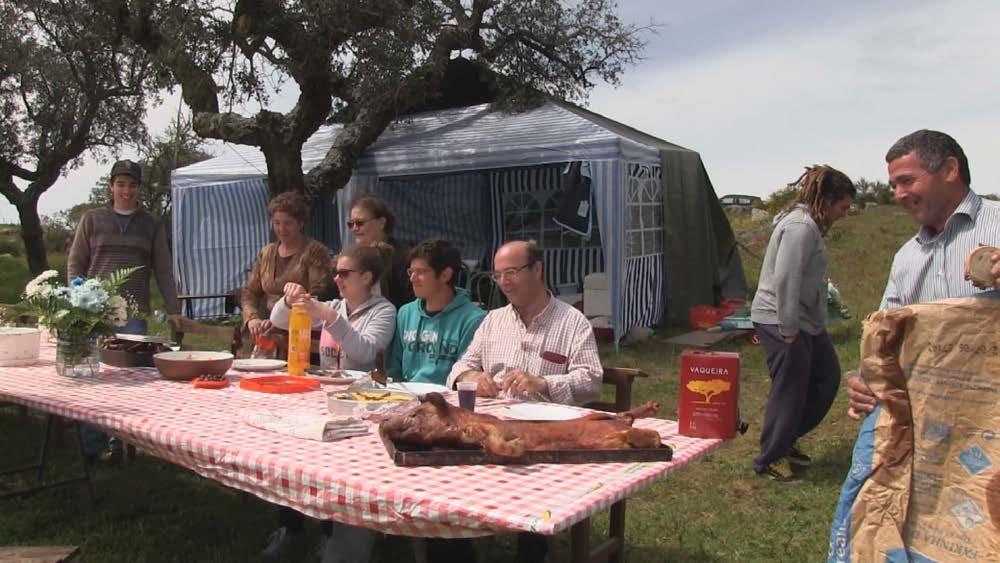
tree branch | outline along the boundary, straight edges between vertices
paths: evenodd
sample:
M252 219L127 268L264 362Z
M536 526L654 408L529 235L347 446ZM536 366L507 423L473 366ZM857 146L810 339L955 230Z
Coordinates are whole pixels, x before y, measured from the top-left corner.
M20 166L13 162L5 161L0 161L0 177L16 177L29 182L34 181L38 179L38 175L36 172L28 170Z
M0 192L10 203L16 207L20 206L22 202L24 194L17 188L10 173L6 170L6 166L10 163L0 162Z

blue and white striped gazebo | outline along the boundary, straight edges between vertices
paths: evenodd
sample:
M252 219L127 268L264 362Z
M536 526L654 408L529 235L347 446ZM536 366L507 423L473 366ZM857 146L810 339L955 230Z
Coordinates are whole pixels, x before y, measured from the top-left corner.
M612 298L610 321L618 338L634 326L653 326L672 318L683 318L691 304L711 303L722 294L742 296L746 289L732 235L697 153L666 142L567 103L551 102L520 113L497 112L484 105L414 114L395 121L359 159L348 185L315 209L311 233L335 251L353 238L346 224L347 203L360 192L373 191L390 201L400 218L397 237L410 242L436 236L458 242L465 258L489 269L493 250L505 240L535 238L545 248L545 271L550 287L572 291L589 272L604 271L608 276ZM270 240L264 155L255 147L231 145L223 155L176 170L172 174L174 258L180 293L191 295L221 294L242 286L260 248ZM561 176L568 162L581 161L589 167L592 189L592 229L589 238L565 231L552 220L560 192ZM341 127L336 125L320 128L303 147L303 170L316 166L333 143Z

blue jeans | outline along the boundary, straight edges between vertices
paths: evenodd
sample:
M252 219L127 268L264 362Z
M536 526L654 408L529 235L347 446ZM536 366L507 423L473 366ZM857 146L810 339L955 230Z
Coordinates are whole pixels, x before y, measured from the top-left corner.
M95 428L88 425L82 425L81 430L84 454L90 456L98 455L104 449L109 448L113 453L118 454L122 453L123 445L120 439L113 436L109 438L105 433ZM148 329L148 322L144 319L129 319L125 326L118 328L118 333L131 334L146 334Z

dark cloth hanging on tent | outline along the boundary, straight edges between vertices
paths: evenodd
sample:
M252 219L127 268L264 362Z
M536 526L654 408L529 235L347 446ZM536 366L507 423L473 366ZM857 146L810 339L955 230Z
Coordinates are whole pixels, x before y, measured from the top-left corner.
M561 177L561 196L558 210L553 220L558 225L585 238L589 238L591 233L592 219L592 189L589 163L577 161L568 164Z

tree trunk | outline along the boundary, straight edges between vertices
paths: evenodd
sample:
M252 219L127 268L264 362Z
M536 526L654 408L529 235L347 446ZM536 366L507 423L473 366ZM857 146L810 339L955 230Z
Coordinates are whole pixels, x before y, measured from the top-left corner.
M305 194L305 180L302 168L301 146L289 146L277 141L277 143L270 143L260 148L264 154L267 167L268 183L269 191L272 197L285 191L297 191Z
M37 209L37 200L26 196L16 207L18 211L21 228L21 236L24 243L27 261L30 273L34 277L49 269L49 265L44 240L44 235Z

